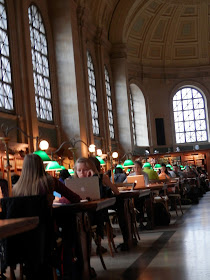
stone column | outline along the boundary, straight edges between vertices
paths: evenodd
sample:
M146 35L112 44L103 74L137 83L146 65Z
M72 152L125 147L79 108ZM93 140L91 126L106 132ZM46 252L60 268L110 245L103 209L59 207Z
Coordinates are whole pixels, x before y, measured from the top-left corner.
M130 113L129 98L129 90L127 65L127 61L126 46L123 44L117 44L113 46L111 58L111 64L113 77L114 85L116 100L117 120L118 124L118 135L119 139L120 149L124 152L132 151L133 149L131 129Z
M63 140L68 140L72 138L80 139L87 143L87 133L86 129L87 125L86 121L85 92L84 85L83 60L80 33L81 26L78 26L78 19L77 4L73 1L65 0L61 1L51 0L49 7L52 25L55 48L57 69L58 81L59 100L61 121ZM78 155L87 156L87 147L83 144L77 144L78 151Z

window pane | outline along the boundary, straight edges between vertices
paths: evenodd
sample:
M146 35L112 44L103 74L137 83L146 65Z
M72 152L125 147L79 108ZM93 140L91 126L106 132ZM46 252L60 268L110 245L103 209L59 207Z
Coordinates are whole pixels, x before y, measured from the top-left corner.
M180 101L176 101L176 99L173 103L173 110L176 111L181 111L182 109L182 102Z
M32 56L33 72L35 93L36 107L37 117L42 120L51 121L53 120L52 108L52 104L50 82L50 75L48 57L47 47L47 43L43 21L40 13L35 5L31 5L28 10L29 23L30 27L31 50Z
M183 112L182 111L180 112L174 112L174 121L177 122L183 121Z
M186 121L185 124L185 131L194 131L195 129L195 125L194 121Z
M6 13L5 2L2 0L0 2L0 109L4 109L9 111L13 111L14 109L13 99L12 82L11 72L10 57L9 43L7 25L7 15Z
M97 98L95 78L94 68L91 55L87 51L87 57L88 75L89 86L90 100L91 110L92 122L93 134L95 135L99 135L100 131L99 130L99 120L98 113Z
M184 132L184 123L182 122L179 122L175 123L175 130L177 133L180 132Z
M135 116L134 111L133 98L132 94L131 89L129 89L130 91L130 102L131 116L132 128L133 132L133 136L134 146L136 143L136 131L135 126L136 128L135 121Z
M192 92L191 88L183 88L181 92L182 92L182 99L188 99L192 98Z
M176 137L176 143L184 143L204 141L208 141L207 134L206 116L205 109L205 102L203 97L201 93L197 89L191 88L183 88L174 95L173 102L174 121Z
M204 103L203 99L199 98L198 99L194 99L193 103L194 105L194 107L195 109L204 108Z
M176 133L176 143L184 143L185 141L185 133Z
M107 104L108 114L109 130L110 134L110 138L113 139L115 138L114 129L113 110L112 112L112 103L111 88L110 83L109 74L106 68L107 67L104 67L105 79L106 92L107 98Z
M192 100L183 100L183 110L192 110L193 108L193 104Z
M186 142L195 142L196 141L195 132L186 132Z

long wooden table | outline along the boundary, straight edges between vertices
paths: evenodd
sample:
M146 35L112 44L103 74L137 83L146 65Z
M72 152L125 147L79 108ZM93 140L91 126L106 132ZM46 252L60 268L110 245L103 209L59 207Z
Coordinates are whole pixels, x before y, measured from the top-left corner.
M0 239L6 238L10 236L11 236L28 231L33 229L37 226L39 222L39 218L37 217L25 217L27 218L22 218L8 219L0 220Z
M89 216L85 213L93 213L111 206L115 204L117 198L113 197L113 198L102 199L93 201L84 202L73 204L53 204L53 212L59 220L59 216L65 215L66 219L68 218L68 215L75 215L77 222L77 228L71 230L76 230L77 232L78 239L82 254L81 259L83 259L83 268L82 273L81 280L83 279L87 280L91 279L90 270L91 272L90 261L90 244L89 242L91 237Z
M136 220L134 211L131 209L130 208L132 207L130 203L132 202L129 200L133 199L143 197L150 195L150 189L144 189L130 190L128 186L128 189L121 190L120 193L119 198L124 200L124 207L123 212L124 210L125 225L123 226L127 227L125 229L128 235L128 240L126 240L128 243L129 248L130 248L135 244L138 242L137 237L138 237L138 233L134 232L138 230L136 227Z

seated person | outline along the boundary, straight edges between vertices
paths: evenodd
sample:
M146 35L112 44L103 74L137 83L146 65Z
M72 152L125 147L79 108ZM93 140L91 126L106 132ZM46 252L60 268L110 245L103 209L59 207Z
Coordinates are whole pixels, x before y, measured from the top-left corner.
M160 165L162 166L161 169L161 173L158 175L160 180L165 180L169 181L171 178L170 174L167 169L165 164L163 163Z
M149 182L151 180L159 180L159 178L157 172L153 170L151 164L148 162L146 162L143 167L143 172L144 170L145 174L146 172L149 178Z
M129 174L128 176L142 175L144 176L145 186L149 184L149 178L147 173L142 170L142 162L140 160L136 160L134 163L134 172ZM126 180L123 182L127 182L127 178Z
M115 183L120 183L124 181L127 177L125 173L123 172L122 168L118 167L115 168L114 179Z
M180 169L179 171L179 167L175 164L173 166L173 171L169 171L169 172L171 176L171 177L175 178L176 177L183 177L183 173Z

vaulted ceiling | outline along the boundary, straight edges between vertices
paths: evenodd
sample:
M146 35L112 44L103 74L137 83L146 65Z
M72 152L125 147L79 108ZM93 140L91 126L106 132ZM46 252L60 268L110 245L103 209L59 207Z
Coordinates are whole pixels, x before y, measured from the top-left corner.
M209 65L210 57L210 35L209 31L210 25L210 0L86 0L82 0L88 5L94 24L104 29L110 42L114 44L118 43L122 43L126 44L128 57L129 62L137 63L142 65L151 66L161 66L165 67L184 66L192 66Z

